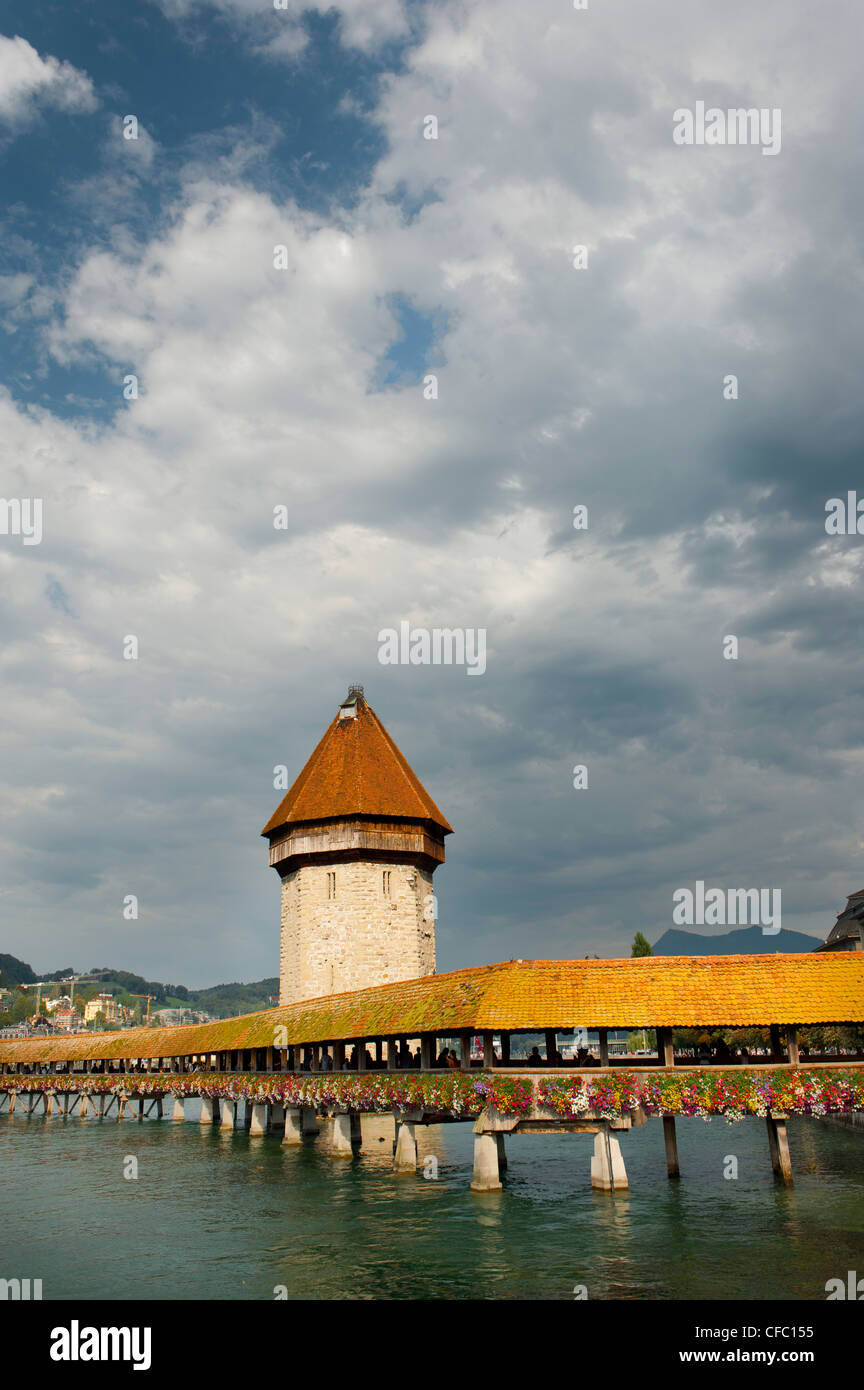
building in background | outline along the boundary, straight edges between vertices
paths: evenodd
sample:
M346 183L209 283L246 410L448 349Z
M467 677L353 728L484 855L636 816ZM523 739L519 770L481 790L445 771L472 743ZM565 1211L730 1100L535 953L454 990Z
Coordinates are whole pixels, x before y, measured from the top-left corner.
M826 940L815 948L818 951L861 951L864 947L864 938L862 938L862 924L864 924L864 890L858 890L847 898L846 906L839 915Z
M131 1011L119 1003L112 995L105 993L100 993L96 998L87 1002L84 1011L84 1020L85 1024L94 1022L98 1015L102 1015L107 1026L121 1027L131 1019Z

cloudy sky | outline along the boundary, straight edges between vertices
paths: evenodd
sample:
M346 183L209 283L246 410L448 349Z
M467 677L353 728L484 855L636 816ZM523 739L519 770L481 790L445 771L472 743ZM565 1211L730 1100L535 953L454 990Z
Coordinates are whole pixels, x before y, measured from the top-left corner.
M356 681L455 828L437 881L439 970L504 958L627 954L637 928L654 941L672 923L673 891L689 884L781 888L783 926L825 935L847 894L863 886L862 537L826 535L825 501L863 487L862 442L862 123L860 0L655 0L531 0L354 0L344 7L265 0L5 0L0 45L0 156L2 160L0 497L43 500L42 543L0 534L0 947L45 970L110 964L193 986L277 974L280 886L258 834L278 802L273 767L299 770L351 683ZM487 630L487 669L379 664L378 631L401 623ZM783 147L675 144L672 113L697 104L781 112ZM575 765L588 767L588 789L573 789ZM138 920L122 916L128 894L139 898Z

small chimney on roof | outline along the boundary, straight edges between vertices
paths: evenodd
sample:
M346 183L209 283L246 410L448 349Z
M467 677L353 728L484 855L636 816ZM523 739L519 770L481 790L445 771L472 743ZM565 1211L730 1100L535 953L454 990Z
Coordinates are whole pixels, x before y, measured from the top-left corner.
M364 689L362 685L350 685L346 699L340 704L339 715L339 719L352 718L356 718L356 709L358 702L364 698Z

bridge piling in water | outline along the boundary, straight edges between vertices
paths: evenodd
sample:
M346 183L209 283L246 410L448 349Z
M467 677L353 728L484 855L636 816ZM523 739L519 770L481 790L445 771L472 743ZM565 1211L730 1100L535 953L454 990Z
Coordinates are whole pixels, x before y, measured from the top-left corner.
M498 1135L490 1132L475 1133L474 1142L474 1163L471 1190L475 1192L487 1192L501 1190Z
M607 1123L595 1135L594 1151L591 1161L591 1187L598 1190L613 1191L627 1189L629 1184L625 1166L618 1139L611 1134Z
M252 1107L249 1129L250 1135L255 1136L262 1136L267 1134L269 1125L269 1106L264 1103L255 1103Z
M793 1186L793 1179L785 1113L769 1111L766 1117L769 1144L772 1166L775 1175L783 1185Z
M663 1126L667 1171L667 1175L671 1179L680 1177L675 1118L671 1116L663 1116Z
M237 1102L233 1099L223 1098L220 1103L220 1118L219 1125L220 1129L234 1130L236 1128L237 1116Z
M285 1107L285 1112L283 1136L282 1142L284 1146L296 1147L302 1145L302 1111L298 1108Z
M394 1154L393 1167L395 1173L415 1173L417 1165L417 1147L414 1120L398 1115L396 1117L397 1129L397 1135Z
M338 1112L332 1116L332 1127L330 1137L331 1152L336 1156L351 1158L353 1155L351 1115L347 1112Z

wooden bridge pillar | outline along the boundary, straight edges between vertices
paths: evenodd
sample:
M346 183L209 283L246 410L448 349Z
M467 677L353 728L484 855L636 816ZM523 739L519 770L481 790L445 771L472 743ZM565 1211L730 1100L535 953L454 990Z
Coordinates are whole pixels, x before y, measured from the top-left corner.
M766 1119L772 1167L777 1178L785 1185L793 1186L793 1179L785 1113L769 1112Z
M605 1027L598 1030L600 1061L600 1066L606 1069L609 1065L608 1040L608 1031Z
M679 1178L680 1174L677 1144L676 1126L674 1116L663 1116L663 1127L666 1157L667 1173L669 1178Z

